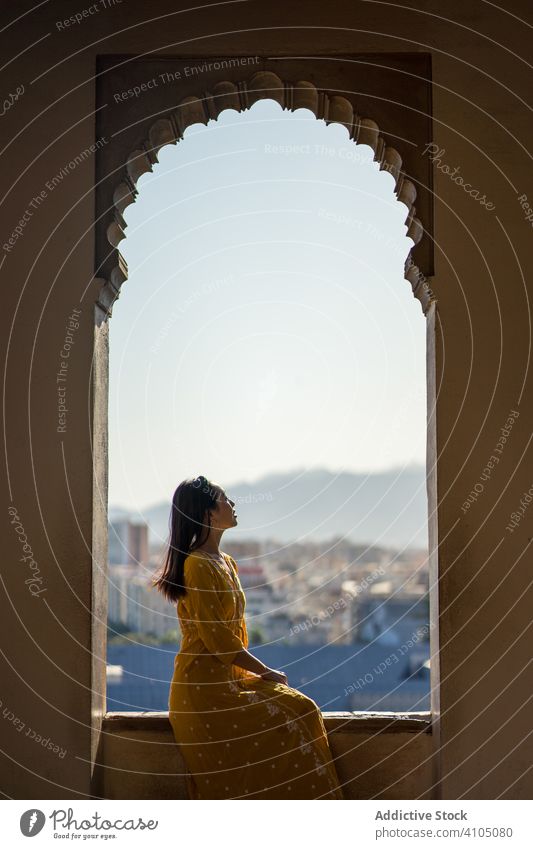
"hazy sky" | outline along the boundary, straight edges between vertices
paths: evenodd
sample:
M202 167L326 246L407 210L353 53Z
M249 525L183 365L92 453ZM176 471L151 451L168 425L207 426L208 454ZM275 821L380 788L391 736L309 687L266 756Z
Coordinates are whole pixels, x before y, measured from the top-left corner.
M309 110L284 111L270 99L241 114L230 109L207 125L193 125L179 144L163 148L153 172L140 178L137 202L126 209L127 237L120 245L130 270L111 318L110 431L110 504L139 509L168 499L182 478L201 473L225 486L275 471L317 466L366 472L425 460L425 318L403 275L403 263L413 242L405 236L407 209L393 194L393 177L372 162L372 149L350 142L346 128L317 120Z

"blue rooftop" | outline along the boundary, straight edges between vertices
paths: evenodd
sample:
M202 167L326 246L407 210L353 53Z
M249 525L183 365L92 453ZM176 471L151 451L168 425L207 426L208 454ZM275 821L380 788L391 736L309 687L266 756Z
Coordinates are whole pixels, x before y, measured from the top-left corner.
M412 672L421 666L418 661L413 665L414 652L400 656L391 647L364 643L357 643L350 645L258 645L249 649L264 663L271 667L286 672L289 684L314 699L322 710L430 710L428 668L422 668L416 675ZM126 711L167 710L169 689L177 646L168 644L159 646L129 645L109 645L107 663L123 666L123 677L118 680L109 677L107 688L107 711ZM429 644L416 647L416 658L428 659L429 655Z

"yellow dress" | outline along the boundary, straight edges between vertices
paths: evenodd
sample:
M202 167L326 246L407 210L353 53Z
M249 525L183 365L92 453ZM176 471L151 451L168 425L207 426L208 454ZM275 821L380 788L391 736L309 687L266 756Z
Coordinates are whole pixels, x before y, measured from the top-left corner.
M222 562L198 551L187 556L184 567L186 594L179 599L177 609L182 635L180 650L176 655L169 695L169 717L175 738L187 767L187 785L191 799L343 799L319 707L313 700L294 688L266 680L233 664L234 656L249 644L244 616L245 596L238 576L237 563L225 553Z

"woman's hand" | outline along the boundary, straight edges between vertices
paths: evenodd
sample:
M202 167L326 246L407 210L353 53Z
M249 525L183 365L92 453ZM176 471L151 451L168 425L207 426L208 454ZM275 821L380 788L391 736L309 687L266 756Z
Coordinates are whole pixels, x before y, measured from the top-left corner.
M265 680L269 680L282 684L287 685L288 680L286 675L282 672L277 670L269 669L263 673L259 676Z

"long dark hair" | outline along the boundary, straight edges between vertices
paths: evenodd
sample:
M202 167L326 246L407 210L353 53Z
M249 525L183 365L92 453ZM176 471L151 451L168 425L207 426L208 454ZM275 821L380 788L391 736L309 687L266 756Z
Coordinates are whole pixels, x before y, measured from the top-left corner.
M184 582L184 563L187 556L194 550L201 547L208 538L211 525L211 511L216 507L218 492L212 483L203 476L183 480L174 492L169 523L170 527L170 538L162 572L153 584L170 602L175 602L186 593ZM207 511L207 523L205 517Z

